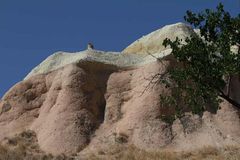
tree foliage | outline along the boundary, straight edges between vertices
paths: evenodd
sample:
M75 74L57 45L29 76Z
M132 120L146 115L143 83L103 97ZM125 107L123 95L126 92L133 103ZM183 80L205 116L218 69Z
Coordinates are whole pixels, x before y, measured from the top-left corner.
M172 90L171 96L162 96L161 99L173 104L174 105L179 115L186 109L193 111L195 113L201 113L208 107L215 110L218 108L222 98L226 100L238 108L240 108L240 104L231 98L229 94L226 90L230 78L234 75L238 75L240 72L240 52L239 48L240 44L240 13L237 17L232 17L229 12L224 10L224 6L220 3L215 10L206 9L205 11L196 14L190 11L187 11L184 17L185 21L195 28L200 30L201 36L195 34L184 40L177 38L173 41L169 39L164 40L163 45L171 47L173 55L181 67L175 67L169 70L169 81L164 80L163 83ZM231 49L232 46L237 46L237 51L234 53Z

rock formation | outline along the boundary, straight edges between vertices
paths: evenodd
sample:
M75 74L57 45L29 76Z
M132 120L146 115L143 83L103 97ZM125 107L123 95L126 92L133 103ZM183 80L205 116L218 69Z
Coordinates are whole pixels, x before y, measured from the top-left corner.
M176 36L185 37L196 33L188 26L181 23L176 24L167 26L150 34L135 42L119 54L94 50L88 50L76 53L72 53L58 52L49 57L29 73L24 80L18 83L9 90L3 97L0 102L0 142L6 137L10 137L27 130L31 130L36 132L37 137L40 148L48 153L57 154L63 153L68 154L78 153L80 157L99 150L105 151L112 147L121 146L132 145L145 150L150 150L169 149L177 151L185 151L197 149L206 146L220 147L229 145L234 146L240 146L240 123L239 112L226 102L221 104L221 109L216 113L205 112L202 116L196 115L189 113L181 119L175 120L171 126L159 117L164 114L168 114L169 111L161 108L160 95L169 91L161 84L153 84L148 82L158 73L164 73L168 67L171 67L171 60L165 58L171 53L171 49L166 49L160 44L165 37L175 38ZM234 86L231 91L234 98L239 100L239 79L235 78L232 82ZM163 58L161 62L157 61L155 57ZM154 55L147 55L148 52Z

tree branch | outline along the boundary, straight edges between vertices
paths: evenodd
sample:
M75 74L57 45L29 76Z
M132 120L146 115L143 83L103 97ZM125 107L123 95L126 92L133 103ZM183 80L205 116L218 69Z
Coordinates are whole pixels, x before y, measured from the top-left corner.
M240 104L239 103L228 96L224 94L224 92L220 90L219 92L221 93L218 95L227 101L235 107L235 108L240 109Z

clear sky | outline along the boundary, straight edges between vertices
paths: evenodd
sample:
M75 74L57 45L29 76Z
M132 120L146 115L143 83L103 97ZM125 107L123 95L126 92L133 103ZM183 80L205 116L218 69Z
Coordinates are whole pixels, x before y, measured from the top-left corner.
M182 21L186 10L200 11L206 8L215 8L218 3L222 2L227 10L235 16L240 10L240 0L149 0L0 0L0 84L0 97L12 86L23 79L30 70L54 52L61 51L74 52L84 50L88 42L93 42L96 49L110 51L120 51L131 43L145 34L149 33L165 25Z

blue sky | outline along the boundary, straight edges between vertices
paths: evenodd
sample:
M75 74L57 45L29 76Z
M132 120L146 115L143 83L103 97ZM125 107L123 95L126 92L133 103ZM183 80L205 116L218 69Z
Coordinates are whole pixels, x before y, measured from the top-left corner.
M222 2L227 10L235 16L240 10L240 0L147 0L0 0L0 71L1 75L0 80L0 97L12 86L23 79L30 70L54 52L59 51L75 52L85 49L88 42L93 42L96 49L110 51L120 51L137 39L143 35L155 30L165 25L182 21L186 10L200 11L206 8L215 8L218 3Z

